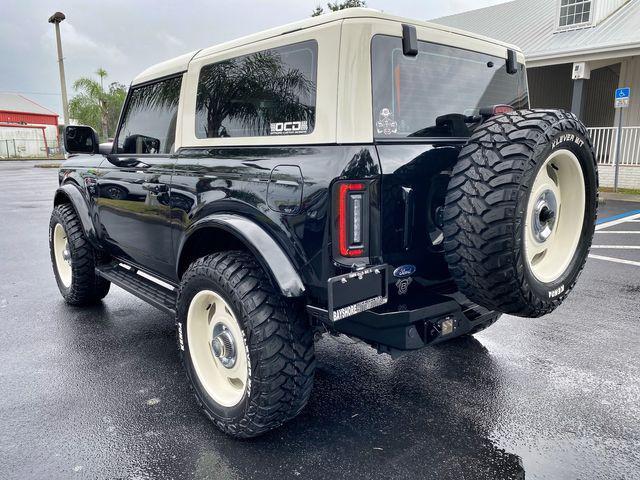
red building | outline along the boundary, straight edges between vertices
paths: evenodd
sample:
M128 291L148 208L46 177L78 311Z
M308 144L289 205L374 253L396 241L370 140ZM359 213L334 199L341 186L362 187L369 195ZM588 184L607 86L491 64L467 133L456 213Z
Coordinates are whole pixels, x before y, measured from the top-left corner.
M58 132L58 114L21 95L13 93L0 93L0 158L12 158L27 157L31 158L47 157L60 152L60 146Z

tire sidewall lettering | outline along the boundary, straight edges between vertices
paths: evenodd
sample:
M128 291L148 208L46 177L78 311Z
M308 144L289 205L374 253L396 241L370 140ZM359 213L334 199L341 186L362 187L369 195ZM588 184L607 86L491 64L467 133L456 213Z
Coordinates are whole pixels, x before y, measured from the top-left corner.
M594 162L589 143L587 139L580 131L572 130L562 130L553 136L546 144L545 148L534 153L534 157L539 158L527 179L527 187L531 186L544 162L550 155L559 150L568 150L577 157L583 172L585 183L585 213L582 224L582 233L572 260L563 273L554 282L544 283L535 278L528 265L524 248L524 237L527 232L521 231L520 236L525 280L534 294L542 301L547 302L563 298L568 293L580 274L584 260L582 253L590 247L593 226L589 219L595 216L596 205L590 200L596 196L591 188L594 178L589 167L589 162ZM524 219L527 214L526 210L531 192L529 189L523 199L521 211ZM523 220L522 227L526 224Z

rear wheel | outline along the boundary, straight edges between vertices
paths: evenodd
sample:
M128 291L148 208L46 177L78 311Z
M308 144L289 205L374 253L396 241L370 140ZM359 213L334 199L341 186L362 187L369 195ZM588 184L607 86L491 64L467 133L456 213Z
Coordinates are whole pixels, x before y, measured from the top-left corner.
M306 404L312 389L315 364L312 331L300 309L275 291L268 277L252 256L244 252L221 252L198 259L189 267L182 280L178 297L178 344L183 362L197 400L207 415L222 431L237 437L252 437L277 427L296 416Z
M593 151L585 127L573 114L555 110L527 110L494 117L477 129L461 152L449 183L444 210L445 255L451 273L459 288L470 300L493 310L528 317L536 317L554 310L572 289L586 261L594 230L597 207L597 171Z
M68 204L63 204L55 207L51 215L49 240L51 260L55 276L60 292L68 304L80 306L95 303L105 297L109 291L110 283L96 274L94 270L100 255L92 246L87 239L78 216L72 206Z

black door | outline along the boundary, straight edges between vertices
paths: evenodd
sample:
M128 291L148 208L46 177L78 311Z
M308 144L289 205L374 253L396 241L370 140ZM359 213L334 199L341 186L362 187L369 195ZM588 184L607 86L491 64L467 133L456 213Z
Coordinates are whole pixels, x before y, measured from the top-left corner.
M98 210L101 232L113 255L125 261L142 267L166 278L173 277L174 252L171 237L169 201L171 178L175 162L173 155L177 112L181 80L180 76L133 88L128 95L113 152L108 161L102 163L98 177Z

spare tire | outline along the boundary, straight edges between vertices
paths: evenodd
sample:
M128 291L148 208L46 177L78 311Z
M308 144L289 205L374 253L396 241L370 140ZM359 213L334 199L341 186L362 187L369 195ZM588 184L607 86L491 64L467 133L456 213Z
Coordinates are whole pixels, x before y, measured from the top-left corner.
M593 236L598 202L598 178L594 152L585 127L573 114L559 110L522 110L491 118L476 129L460 153L449 183L443 212L445 257L451 274L461 292L477 304L496 311L527 317L538 317L554 310L572 289L585 263Z

